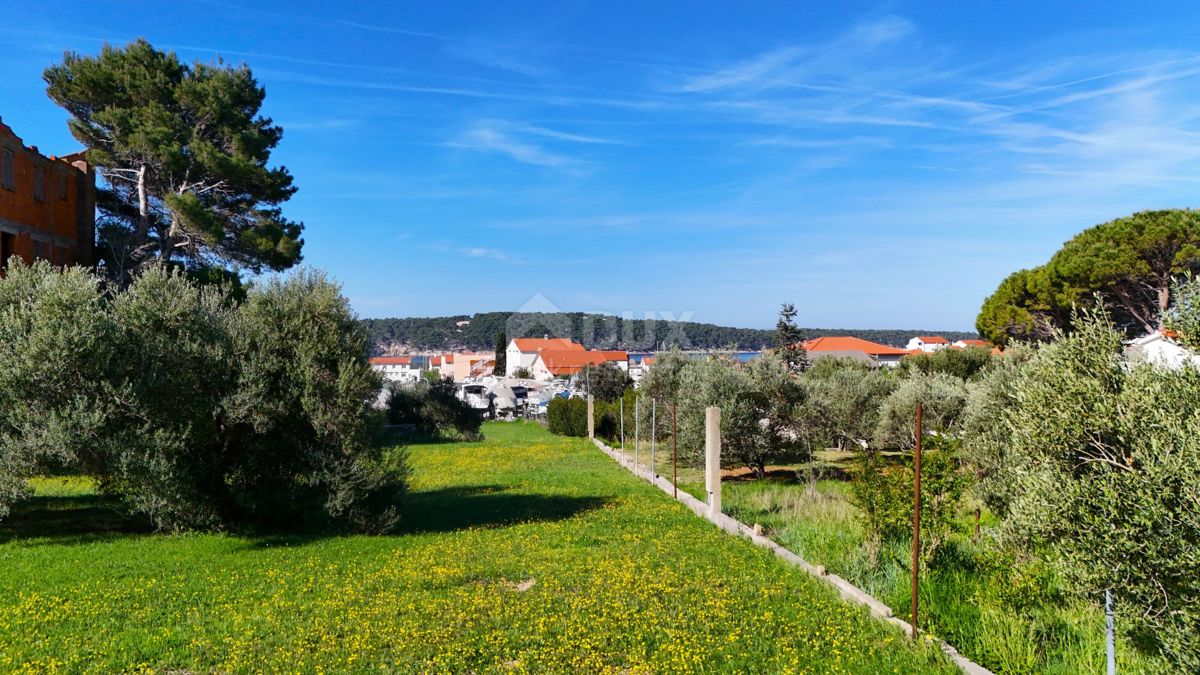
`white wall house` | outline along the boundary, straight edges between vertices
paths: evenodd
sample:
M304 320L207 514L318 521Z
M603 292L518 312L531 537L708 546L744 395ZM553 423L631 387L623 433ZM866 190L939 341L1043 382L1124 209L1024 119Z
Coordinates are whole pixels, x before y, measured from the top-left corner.
M413 364L412 357L372 357L369 362L372 369L380 373L385 381L412 384L418 382L420 375L420 368Z
M655 360L655 356L645 355L639 360L630 360L628 363L628 372L630 377L633 381L635 388L639 385L641 380L647 375Z
M518 368L524 368L532 372L534 361L539 353L544 350L567 351L585 351L584 346L565 338L516 338L511 340L506 349L506 377L512 377Z
M1150 363L1176 370L1188 365L1195 367L1200 367L1200 356L1180 344L1168 334L1160 332L1154 332L1126 343L1126 356L1129 361L1136 363Z
M919 336L911 339L906 346L906 350L913 351L934 352L949 347L950 343L946 338L939 336Z

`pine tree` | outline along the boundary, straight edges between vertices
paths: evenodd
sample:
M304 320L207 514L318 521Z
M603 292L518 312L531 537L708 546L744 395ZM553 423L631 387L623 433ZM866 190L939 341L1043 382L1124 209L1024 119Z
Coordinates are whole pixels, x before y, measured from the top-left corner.
M267 167L271 151L281 141L283 130L259 114L265 95L247 65L231 66L223 62L183 64L173 52L160 52L142 38L122 48L105 45L97 57L70 53L43 73L49 97L69 112L69 129L87 149L87 156L105 183L96 200L102 212L99 249L111 277L123 286L142 265L157 261L179 265L202 276L221 276L220 272L283 270L301 261L302 224L285 219L279 206L295 193L291 175L284 167Z
M781 308L775 331L775 341L776 347L781 357L791 372L798 372L803 369L807 355L801 344L801 334L795 322L797 311L792 303L783 303Z

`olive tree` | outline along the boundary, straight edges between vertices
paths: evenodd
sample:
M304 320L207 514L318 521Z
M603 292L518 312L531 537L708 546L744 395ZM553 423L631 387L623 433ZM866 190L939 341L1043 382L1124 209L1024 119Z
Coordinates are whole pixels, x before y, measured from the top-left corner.
M944 373L935 372L928 374L915 374L901 381L895 390L884 399L881 406L873 440L877 446L910 449L915 445L915 417L917 404L921 404L923 413L923 428L930 431L951 432L956 428L965 407L968 393L966 385L961 379Z
M1177 334L1178 339L1185 345L1194 350L1200 350L1200 278L1189 278L1177 282L1174 288L1174 303L1167 313L1165 319L1166 326Z
M745 365L721 357L690 362L680 370L678 415L681 455L691 464L702 464L705 426L705 408L716 405L721 410L722 464L729 466L741 465L750 467L758 477L764 476L767 462L798 454L802 450L798 430L798 410L803 394L783 359L773 355L765 355Z
M1200 370L1190 367L1173 370L1150 364L1129 365L1120 358L1121 336L1103 313L1077 318L1075 333L1059 335L1057 342L1041 347L1017 374L1001 417L1011 433L999 440L1009 446L1003 462L998 465L999 479L1012 485L1003 530L1006 540L1054 565L1072 591L1096 601L1104 589L1113 589L1124 624L1153 642L1185 672L1200 670L1200 530L1200 395Z
M238 461L239 453L228 445L222 402L235 385L236 363L230 328L235 311L220 288L209 285L201 287L159 265L145 269L125 291L116 295L109 308L117 349L128 358L113 358L109 377L122 393L109 403L112 415L106 437L102 439L105 487L123 496L130 509L147 515L162 529L216 528L234 518L235 499L228 489L225 472Z
M79 267L56 272L45 260L28 267L14 257L0 281L0 519L8 513L11 504L25 496L26 479L44 464L96 463L97 446L106 436L113 405L120 395L110 379L110 364L117 354L112 320L105 310L98 280Z
M839 449L855 446L860 447L869 441L878 423L880 409L884 401L897 385L897 379L889 372L846 359L823 358L818 360L802 376L801 381L805 394L802 415L805 431L811 445L822 445L830 441Z
M305 272L254 287L240 306L220 288L199 286L179 272L157 266L146 268L127 289L104 296L97 278L81 268L61 270L40 262L29 268L14 261L0 285L0 517L23 492L27 477L49 462L93 476L102 490L117 494L131 510L147 515L160 530L333 526L371 532L389 529L396 521L406 475L403 453L386 452L372 441L371 403L381 384L368 365L366 340L338 287L317 273Z

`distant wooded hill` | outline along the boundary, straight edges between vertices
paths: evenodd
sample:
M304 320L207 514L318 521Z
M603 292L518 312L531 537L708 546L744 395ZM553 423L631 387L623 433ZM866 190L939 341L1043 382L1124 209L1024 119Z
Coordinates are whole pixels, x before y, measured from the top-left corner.
M419 351L492 350L498 334L504 332L509 337L570 337L590 348L619 349L631 351L652 350L677 345L684 349L719 349L758 350L773 345L773 330L727 327L705 323L636 319L577 312L536 314L505 312L489 312L480 314L427 318L362 319L375 353L394 351ZM976 333L957 331L878 329L829 329L801 328L804 339L834 335L848 335L895 346L904 346L911 337L918 335L940 335L950 340L978 338Z

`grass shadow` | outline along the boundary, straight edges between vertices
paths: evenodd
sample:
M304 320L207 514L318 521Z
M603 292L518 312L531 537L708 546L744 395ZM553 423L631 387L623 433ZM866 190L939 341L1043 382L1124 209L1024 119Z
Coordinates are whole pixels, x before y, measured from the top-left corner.
M601 497L578 497L555 495L508 493L503 485L476 485L415 492L406 497L399 526L390 536L432 533L445 533L472 528L496 528L531 522L547 522L564 520L603 506L611 500ZM255 549L303 546L337 534L330 532L299 532L277 532L255 536L246 548Z
M73 496L36 496L16 504L7 518L0 520L0 544L21 540L35 540L44 544L88 543L131 534L145 534L153 531L152 524L146 519L129 514L122 508L118 497L90 494Z
M475 485L416 492L408 496L398 534L446 532L475 527L499 527L527 522L541 522L563 520L608 504L608 498L515 493L506 492L502 485Z
M471 528L503 527L520 523L558 521L604 506L608 498L516 493L509 492L501 485L476 485L415 492L408 495L396 535L447 532ZM0 544L19 541L35 545L81 544L152 533L154 529L148 519L127 513L115 496L89 494L64 496L35 496L16 505L8 517L0 521ZM269 548L281 546L299 546L339 534L331 531L284 531L247 535L252 539L251 548Z

